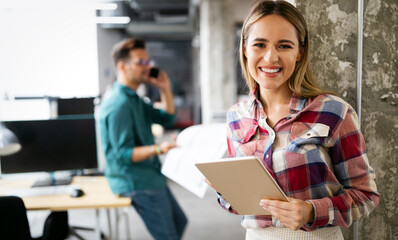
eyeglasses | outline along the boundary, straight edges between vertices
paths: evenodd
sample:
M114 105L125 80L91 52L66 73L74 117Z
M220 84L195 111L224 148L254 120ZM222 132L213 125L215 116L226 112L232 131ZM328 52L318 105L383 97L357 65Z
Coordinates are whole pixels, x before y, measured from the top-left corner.
M127 61L127 63L131 63L143 66L149 65L152 66L154 65L154 61L150 59L138 59L140 60L131 61Z

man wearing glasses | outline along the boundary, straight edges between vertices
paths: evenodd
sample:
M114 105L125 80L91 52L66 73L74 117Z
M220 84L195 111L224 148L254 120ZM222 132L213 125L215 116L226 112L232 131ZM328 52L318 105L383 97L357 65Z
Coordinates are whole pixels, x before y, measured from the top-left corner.
M165 141L158 145L155 144L151 129L152 123L158 123L165 127L173 125L175 109L169 76L161 70L157 78L150 76L151 61L145 48L145 42L137 39L128 39L114 45L112 55L116 70L117 78L109 97L102 102L100 109L100 125L101 139L106 159L106 166L105 173L113 193L132 198L132 204L143 220L147 228L153 237L160 240L181 239L187 222L187 218L167 186L165 177L161 173L161 166L158 155L165 154L176 145L174 141L169 142ZM163 109L157 109L137 95L136 91L141 83L148 83L159 88Z

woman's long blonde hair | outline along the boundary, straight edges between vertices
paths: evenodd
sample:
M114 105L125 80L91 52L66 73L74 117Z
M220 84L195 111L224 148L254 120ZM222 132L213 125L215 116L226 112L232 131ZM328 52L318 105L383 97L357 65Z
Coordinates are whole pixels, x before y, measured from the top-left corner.
M293 73L288 82L288 85L291 91L300 96L311 98L327 92L321 89L318 85L310 67L309 62L309 42L307 25L301 13L291 4L285 1L267 1L257 1L252 7L249 14L244 21L241 34L240 47L240 61L242 73L251 92L257 87L258 83L254 80L249 71L247 58L244 53L250 29L253 23L266 16L273 14L279 15L291 23L296 29L300 47L301 57L299 61L297 62Z

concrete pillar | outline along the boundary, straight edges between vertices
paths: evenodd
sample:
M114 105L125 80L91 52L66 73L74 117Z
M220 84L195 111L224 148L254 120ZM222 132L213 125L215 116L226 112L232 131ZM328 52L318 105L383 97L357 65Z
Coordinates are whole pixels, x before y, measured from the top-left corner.
M229 8L224 8L224 0L202 0L200 8L200 82L201 86L202 120L203 123L208 123L220 121L224 121L227 109L236 101L236 82L233 73L229 67L233 58L233 47L234 43L233 34L233 26L232 29L229 19Z
M113 45L119 41L124 38L122 34L119 30L113 29L105 29L97 26L97 33L98 55L98 63L99 91L102 96L106 91L107 87L112 86L111 84L115 81L116 78L112 60L111 59L111 52Z
M398 234L398 206L395 201L398 194L398 182L396 176L398 169L398 85L397 68L398 48L396 43L398 26L398 5L396 0L372 0L364 1L363 30L363 49L361 109L356 104L358 90L356 86L357 78L357 41L360 37L357 33L358 1L336 1L296 0L298 9L303 13L309 27L311 43L311 63L316 75L322 86L333 90L340 96L349 102L357 111L361 111L361 128L365 138L369 161L376 173L376 184L381 195L379 207L368 217L362 218L359 222L359 239L395 239ZM354 239L352 228L343 230L345 239Z

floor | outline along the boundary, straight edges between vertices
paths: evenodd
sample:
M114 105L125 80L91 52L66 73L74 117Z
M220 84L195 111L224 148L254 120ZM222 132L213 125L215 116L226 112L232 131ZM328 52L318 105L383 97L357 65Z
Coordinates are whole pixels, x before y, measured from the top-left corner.
M224 211L218 204L216 200L216 195L212 189L208 189L203 199L198 197L179 185L170 180L169 185L177 200L180 204L187 216L189 221L183 240L210 240L214 239L221 240L243 240L245 235L245 230L240 226L241 216L237 216ZM123 209L128 212L130 227L129 225L130 236L127 235L126 222L121 218L119 228L119 236L116 240L150 240L152 239L140 218L133 208ZM69 223L73 226L79 226L90 227L95 226L95 211L90 209L85 210L69 210ZM41 220L48 212L36 213L36 216L30 216L30 223L32 231L32 235L39 235L42 228ZM105 210L100 210L101 230L108 236L108 230L107 219ZM78 230L77 232L87 240L95 239L95 234L91 231ZM110 212L111 221L114 225L115 221L115 211ZM74 240L79 239L71 235L67 240Z

